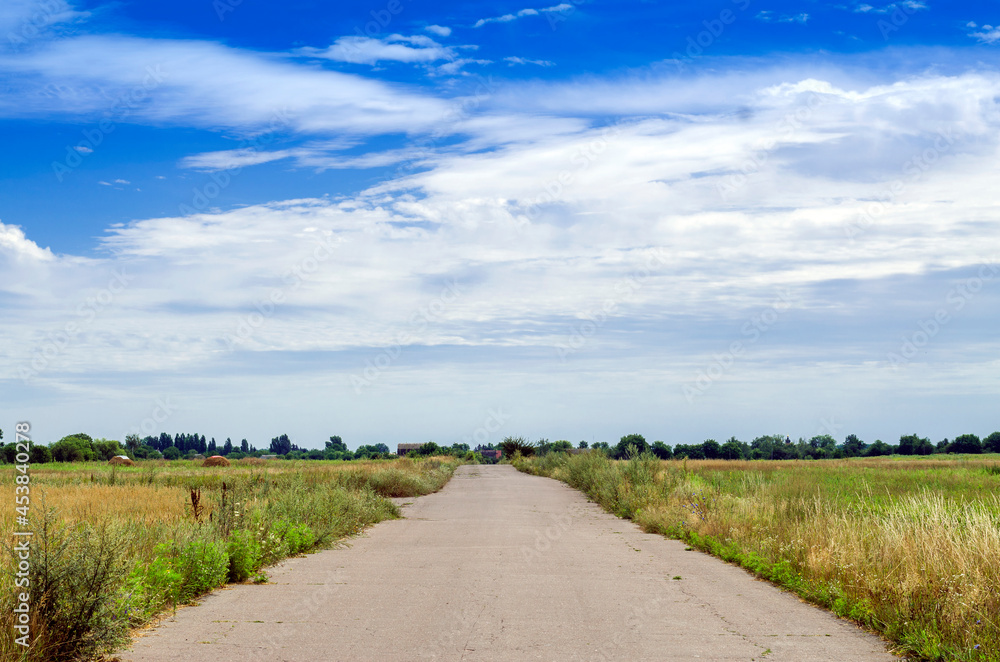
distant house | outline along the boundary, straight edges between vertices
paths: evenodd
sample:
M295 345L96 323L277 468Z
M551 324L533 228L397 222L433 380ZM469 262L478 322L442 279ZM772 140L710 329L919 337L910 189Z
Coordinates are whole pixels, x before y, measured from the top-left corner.
M502 451L498 449L488 450L490 449L485 449L478 451L484 458L493 458L499 460L502 456Z
M419 449L424 444L418 443L400 443L397 447L397 456L406 456L410 451L414 451Z

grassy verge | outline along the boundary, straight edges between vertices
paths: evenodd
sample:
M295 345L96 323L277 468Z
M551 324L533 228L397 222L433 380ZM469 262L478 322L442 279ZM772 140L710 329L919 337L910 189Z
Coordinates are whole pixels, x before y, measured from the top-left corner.
M0 592L0 659L32 662L93 659L128 642L130 629L144 624L162 611L190 601L228 582L263 578L262 569L286 557L330 545L379 521L398 517L398 510L387 497L417 496L440 490L461 462L450 457L429 459L362 462L296 462L205 468L189 462L145 462L135 467L109 467L103 464L42 465L32 473L32 539L30 551L30 648L15 644L14 591ZM14 587L17 560L8 538L0 569L5 587ZM0 525L13 532L13 512L0 515ZM1 490L14 503L13 485Z
M663 461L644 456L627 461L612 461L597 453L572 456L561 454L515 460L515 467L525 472L559 479L582 491L608 511L636 522L645 530L684 540L691 546L723 558L889 638L904 653L923 660L1000 661L1000 458L994 455L946 459L882 459L781 462Z

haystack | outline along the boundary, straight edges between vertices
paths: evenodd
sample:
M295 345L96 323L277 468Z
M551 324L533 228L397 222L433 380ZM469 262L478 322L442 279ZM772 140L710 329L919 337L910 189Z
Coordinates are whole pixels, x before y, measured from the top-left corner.
M111 458L107 464L114 465L135 466L135 462L126 456L119 455Z
M223 466L230 466L230 462L227 458L218 455L214 455L204 460L202 466L206 467Z

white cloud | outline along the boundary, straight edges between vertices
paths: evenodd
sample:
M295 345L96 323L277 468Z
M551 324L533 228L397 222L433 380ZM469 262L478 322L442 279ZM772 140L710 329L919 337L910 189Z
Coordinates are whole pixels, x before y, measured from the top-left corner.
M64 0L47 0L43 3L36 0L5 0L0 5L0 35L4 35L1 44L5 47L18 47L32 42L37 39L46 37L53 27L57 27L61 24L76 22L87 18L89 13L76 10L72 5Z
M20 227L13 225L6 225L0 221L0 254L13 259L17 264L25 261L44 262L53 260L54 256L48 248L42 249L34 242L26 238L24 231ZM7 274L8 287L17 285L11 274Z
M123 179L115 179L114 182L120 184L127 185L131 184L131 182L127 180Z
M860 4L855 7L854 12L861 13L888 14L898 11L907 11L907 13L923 10L929 10L927 3L917 0L905 0L902 2L896 2L880 7L876 7L866 3Z
M995 27L991 25L983 25L981 31L969 33L970 35L978 40L982 43L989 44L994 44L1000 42L1000 27Z
M395 61L409 63L430 63L438 60L455 58L455 52L450 48L444 47L428 37L419 35L409 37L397 34L393 34L383 38L352 36L339 37L331 46L324 50L309 48L300 49L299 53L308 56L352 63L373 65L383 61Z
M573 6L567 3L561 3L561 4L549 7L538 9L528 8L520 10L517 12L495 17L480 19L472 26L475 28L479 28L491 23L504 23L511 22L526 16L537 16L543 13L557 13L567 11L573 9Z
M87 154L93 153L94 150L89 147L82 145L77 145L72 148L80 153Z
M450 106L447 101L398 85L388 84L345 73L302 66L284 57L248 52L208 42L146 39L115 36L88 36L61 40L0 61L0 73L10 75L9 82L0 93L0 117L101 118L104 112L122 122L148 122L251 132L277 128L304 133L368 134L421 131L442 124ZM55 83L68 91L64 97L50 97L33 92Z
M527 59L515 56L504 57L504 61L508 62L510 66L517 65L521 65L532 64L545 67L554 66L553 62L546 60L535 60Z
M430 25L425 27L425 30L440 37L447 37L451 35L452 31L450 27L441 26L437 25Z
M794 15L781 14L777 16L774 11L767 10L759 12L756 16L757 19L766 22L791 23L805 24L809 19L809 14L805 13Z

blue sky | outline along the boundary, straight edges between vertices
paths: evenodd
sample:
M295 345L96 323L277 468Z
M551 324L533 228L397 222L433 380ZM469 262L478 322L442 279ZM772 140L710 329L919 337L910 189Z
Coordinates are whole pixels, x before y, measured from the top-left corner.
M0 13L0 302L8 322L0 331L0 428L30 419L42 441L79 431L120 440L128 431L194 431L263 444L282 432L309 448L338 433L353 446L364 443L496 441L507 434L610 442L632 431L673 444L778 433L888 440L911 431L937 439L997 430L1000 240L996 195L1000 81L1000 2L651 2L357 2L91 2L7 0Z

